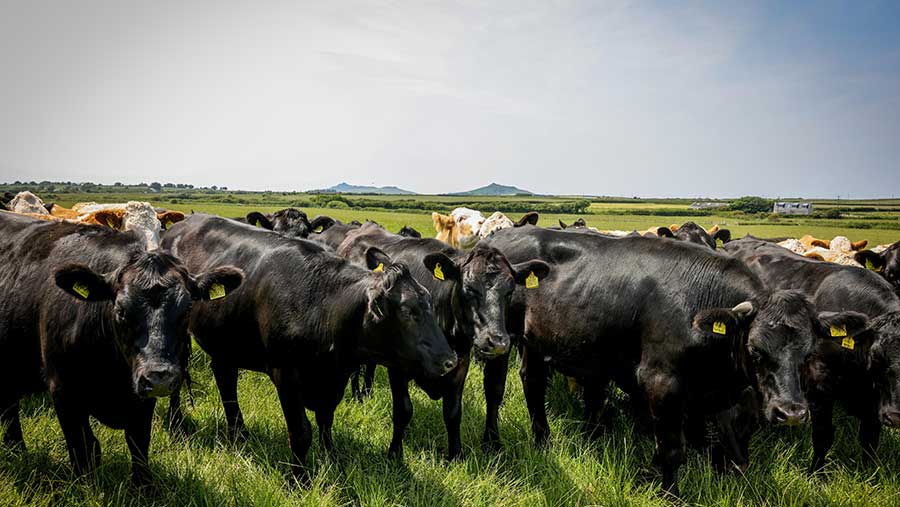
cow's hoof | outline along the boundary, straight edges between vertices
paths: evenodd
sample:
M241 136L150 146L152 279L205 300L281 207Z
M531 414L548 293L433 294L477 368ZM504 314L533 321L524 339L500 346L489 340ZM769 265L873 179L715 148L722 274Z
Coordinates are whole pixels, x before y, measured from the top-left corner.
M393 446L388 450L387 457L392 460L402 461L403 457L403 450L402 446L393 447Z

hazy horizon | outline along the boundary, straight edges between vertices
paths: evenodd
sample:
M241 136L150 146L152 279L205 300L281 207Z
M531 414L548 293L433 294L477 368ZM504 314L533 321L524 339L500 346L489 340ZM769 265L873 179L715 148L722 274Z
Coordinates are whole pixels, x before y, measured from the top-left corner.
M496 182L541 194L661 197L730 197L749 195L835 198L892 197L900 178L900 2L840 3L715 2L672 5L664 2L454 2L354 1L321 3L168 1L142 4L107 1L6 3L0 7L0 181L172 182L246 190L300 191L333 186L343 181L356 185L391 186L428 194L461 192Z

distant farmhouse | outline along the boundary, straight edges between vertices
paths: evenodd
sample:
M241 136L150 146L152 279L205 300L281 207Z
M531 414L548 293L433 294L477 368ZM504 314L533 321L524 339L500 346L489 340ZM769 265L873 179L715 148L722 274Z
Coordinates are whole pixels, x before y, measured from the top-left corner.
M813 210L813 206L812 203L795 202L775 202L772 213L786 215L810 215Z
M708 201L698 201L690 204L689 208L698 210L709 209L716 209L728 207L728 203Z

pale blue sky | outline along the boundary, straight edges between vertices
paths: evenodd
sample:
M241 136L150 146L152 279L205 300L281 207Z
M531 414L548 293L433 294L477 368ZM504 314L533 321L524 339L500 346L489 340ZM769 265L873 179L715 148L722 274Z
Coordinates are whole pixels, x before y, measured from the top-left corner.
M2 2L0 14L0 181L43 179L109 182L166 181L258 190L305 190L339 183L391 185L428 193L461 191L495 181L540 192L654 196L734 196L743 194L870 197L900 195L900 2L558 2L534 1L126 2Z

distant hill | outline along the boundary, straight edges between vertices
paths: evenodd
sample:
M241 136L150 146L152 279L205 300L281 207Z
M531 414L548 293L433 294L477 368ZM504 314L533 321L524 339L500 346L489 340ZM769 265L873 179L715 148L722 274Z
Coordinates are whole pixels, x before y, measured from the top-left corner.
M342 182L334 186L324 189L316 190L320 192L336 193L359 194L379 194L402 195L414 195L417 193L402 189L395 186L387 186L381 187L352 185L345 182Z
M454 193L448 195L461 196L502 196L525 195L534 195L532 192L512 186L501 185L496 183L491 183L489 185L465 192Z

